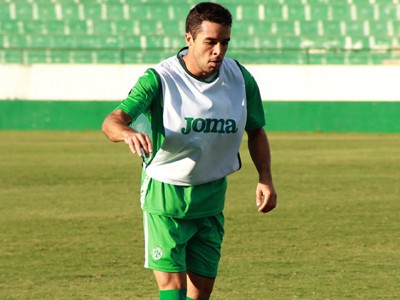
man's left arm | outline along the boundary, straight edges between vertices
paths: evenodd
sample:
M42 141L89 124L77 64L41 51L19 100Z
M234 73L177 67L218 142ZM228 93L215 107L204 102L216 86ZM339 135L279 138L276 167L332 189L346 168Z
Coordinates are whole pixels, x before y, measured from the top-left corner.
M247 130L248 138L248 146L251 157L259 175L259 181L256 190L256 203L260 212L267 213L276 207L277 201L277 194L273 184L271 168L271 154L267 135L263 128Z

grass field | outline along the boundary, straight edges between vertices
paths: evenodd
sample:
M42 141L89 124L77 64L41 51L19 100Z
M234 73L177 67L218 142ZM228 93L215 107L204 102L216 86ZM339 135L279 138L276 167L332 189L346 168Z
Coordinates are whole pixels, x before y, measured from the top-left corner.
M322 134L292 134L274 133L270 135L273 158L273 171L279 200L277 209L265 216L256 212L254 192L257 177L245 147L241 150L243 169L229 177L229 189L225 213L226 221L226 233L219 275L212 299L400 299L400 135ZM99 132L0 132L0 299L157 299L157 289L150 271L143 268L143 242L141 216L138 196L140 167L140 161L131 155L125 145L111 143Z

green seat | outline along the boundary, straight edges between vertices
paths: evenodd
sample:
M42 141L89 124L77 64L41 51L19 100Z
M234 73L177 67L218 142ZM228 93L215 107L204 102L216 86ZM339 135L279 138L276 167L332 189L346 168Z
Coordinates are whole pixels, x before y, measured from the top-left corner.
M152 51L156 50L165 51L163 50L175 49L180 50L177 48L183 48L181 47L185 46L183 37L179 36L171 36L167 37L159 36L147 36L146 39L146 45L142 44L141 45L142 48L145 48Z
M259 20L260 18L258 5L238 5L236 8L236 12L238 15L236 16L236 20ZM263 19L263 16L261 16L261 19Z
M283 15L282 7L279 5L272 5L268 6L265 6L264 11L264 20L269 21L280 21L284 20Z
M20 32L20 28L18 24L18 21L14 20L1 20L0 23L0 34L15 34L22 33L24 32Z
M29 64L42 63L51 63L52 61L51 56L51 52L48 50L42 50L32 49L28 51L27 50L27 55L25 57L27 61L25 63Z
M87 50L74 50L70 52L70 59L71 63L84 63L82 64L89 63L93 63L93 51Z
M97 63L115 64L119 63L118 64L122 62L120 50L116 50L114 51L96 51L97 61Z
M186 4L180 4L178 5L171 5L169 9L169 10L173 12L172 20L176 20L177 21L186 19L187 14L192 7L192 5Z
M351 6L349 5L333 5L329 6L329 14L330 20L346 20L344 21L353 20L354 18L353 14L352 16Z
M51 55L52 63L60 63L64 64L71 63L70 55L71 51L67 50L62 50L54 49L51 51Z
M354 36L352 37L351 38L351 46L350 48L347 44L346 46L348 47L344 47L342 48L357 50L369 50L371 49L370 44L371 40L370 37Z
M370 48L373 49L391 49L393 44L395 44L399 42L399 40L398 38L386 37L374 37L373 41L372 39L371 41Z
M392 21L394 22L390 22L392 23L394 36L400 37L400 21Z
M50 36L49 37L49 47L53 49L74 49L79 47L79 41L82 40L87 40L87 36L69 35L52 35Z
M289 36L294 36L299 35L300 31L300 27L298 24L300 23L297 21L282 21L280 22L276 22L277 26L277 34L282 37Z
M31 20L23 22L23 27L24 33L29 34L43 34L46 30L45 26L45 22L41 21L36 21Z
M370 4L370 0L352 0L352 4L359 5L368 5ZM376 1L378 2L381 0Z
M68 30L71 35L86 35L88 32L87 23L86 21L76 20L68 20L64 23Z
M357 5L355 6L357 15L357 19L361 21L368 20L375 20L375 10L374 6L369 4L364 4L366 5Z
M319 37L309 38L305 37L307 38L302 38L301 47L301 48L306 49L345 49L346 47L346 42L345 37Z
M341 21L322 21L324 36L338 36L342 35L342 30ZM343 36L345 33L346 32L343 32Z
M379 20L389 20L396 21L394 20L400 21L400 13L397 12L400 10L399 5L377 5L379 16Z
M10 7L8 3L0 3L0 20L9 20L10 18Z
M141 35L145 35L147 36L154 35L158 35L162 34L162 32L161 21L157 22L155 22L151 20L143 20L139 22L138 23L139 27L139 31Z
M134 5L129 5L129 18L132 20L170 20L172 17L171 13L170 13L168 5L162 5L164 4L159 5L153 4L132 4Z
M116 3L107 3L106 8L106 19L109 20L114 20L116 21L125 20L125 14L124 7L122 4Z
M112 26L114 27L117 35L131 35L135 34L135 22L132 20L117 20L115 21L111 21Z
M54 42L52 40L51 36L47 35L39 34L32 34L29 36L30 40L30 47L33 48L43 48L41 49L51 48L56 46Z
M80 20L79 6L77 4L71 3L67 3L69 4L64 4L61 6L62 16L63 20L71 20L75 21L76 20Z
M120 48L129 49L140 49L141 45L141 37L139 36L127 35L129 36L120 36L119 39L119 46Z
M325 5L323 6L330 5L346 5L348 4L348 0L307 0L307 4L311 5L309 6L320 5Z
M329 8L327 5L323 5L317 4L319 5L311 5L309 6L310 10L310 15L311 20L328 20L330 15Z
M56 34L61 35L65 33L66 25L67 24L63 21L59 21L55 20L53 21L47 21L47 30L48 34Z
M311 37L320 35L321 30L323 29L322 22L323 21L301 21L303 22L299 22L300 28L300 35L303 36L311 36Z
M160 21L160 25L162 29L162 33L166 35L175 35L177 34L182 36L183 38L185 34L185 19L178 19L180 20L176 20L168 21L170 20Z
M320 57L319 56L320 62L315 62L317 61L311 62L313 63L333 65L339 65L348 64L348 62L345 55L342 53L328 53L324 55Z
M391 26L393 26L393 22L387 21L370 21L368 22L369 26L369 31L370 35L375 36L381 36L385 37L386 36L390 36L392 33L389 31Z
M51 5L38 3L38 16L39 20L57 20L58 18L56 12L56 10L55 5L51 4L49 4Z
M364 26L364 22L360 21L346 21L345 24L346 32L345 30L346 35L351 36L365 36L366 34Z
M97 4L92 4L86 4L83 6L84 16L85 20L99 20L103 19L102 10L102 9L101 5Z
M377 52L372 55L371 52L367 51L353 51L348 53L347 53L346 57L349 64L358 65L369 65L374 64L374 60L371 58L374 56L378 56ZM381 60L381 59L382 58L378 59Z
M19 20L33 20L34 18L33 11L33 7L31 4L15 3L15 8L16 18Z
M292 21L297 20L306 20L306 14L304 5L289 5L288 7L287 5L288 13L288 19Z
M0 63L7 63L18 64L22 63L22 52L21 50L11 49L0 49Z
M117 25L113 22L115 21L107 21L96 19L98 20L93 20L92 25L92 31L94 35L101 35L105 36L110 35L116 35L118 31L117 30ZM119 34L122 34L122 32L119 32Z
M18 34L6 34L8 35L3 35L3 39L0 39L0 40L7 41L8 46L6 47L9 48L22 48L20 49L29 48L31 45L30 40L30 36L26 35Z
M279 37L279 42L278 46L279 46L284 49L300 49L301 47L302 39L301 37L293 36L291 37Z

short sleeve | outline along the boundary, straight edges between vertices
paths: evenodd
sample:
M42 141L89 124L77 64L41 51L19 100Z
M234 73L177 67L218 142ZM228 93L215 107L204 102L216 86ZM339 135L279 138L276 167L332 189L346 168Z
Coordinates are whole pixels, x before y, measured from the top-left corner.
M264 127L266 123L265 118L260 92L257 83L254 78L246 68L238 63L244 77L245 83L246 94L247 102L247 119L245 129L247 130L256 129Z
M129 93L128 97L121 102L116 109L116 110L120 109L126 113L131 117L132 122L136 120L140 114L148 112L154 99L156 98L159 93L160 85L158 78L158 74L152 69L148 69L137 81Z

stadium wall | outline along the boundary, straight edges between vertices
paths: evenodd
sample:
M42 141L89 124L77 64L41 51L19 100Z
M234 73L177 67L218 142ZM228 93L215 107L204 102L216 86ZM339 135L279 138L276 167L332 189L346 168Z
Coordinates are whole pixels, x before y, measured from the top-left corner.
M347 132L400 133L400 91L397 87L400 76L400 66L306 66L248 65L247 67L257 80L263 100L267 121L266 128L270 131ZM0 65L0 121L0 130L99 130L103 119L127 94L134 83L148 66L144 65L36 65Z

